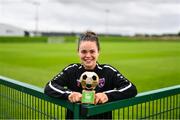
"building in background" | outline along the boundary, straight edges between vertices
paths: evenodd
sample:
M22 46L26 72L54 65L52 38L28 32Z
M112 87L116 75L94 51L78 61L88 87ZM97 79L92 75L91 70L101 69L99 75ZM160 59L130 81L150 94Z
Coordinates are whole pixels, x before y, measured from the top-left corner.
M12 25L4 24L0 23L0 36L28 36L31 34L29 32L22 29L18 27L16 27Z

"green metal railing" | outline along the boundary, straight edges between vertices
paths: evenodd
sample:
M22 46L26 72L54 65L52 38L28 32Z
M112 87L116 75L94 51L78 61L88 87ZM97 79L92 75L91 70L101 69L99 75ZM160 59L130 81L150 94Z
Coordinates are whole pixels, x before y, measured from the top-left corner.
M43 89L35 86L24 83L0 76L0 119L10 119L14 118L19 119L38 119L36 118L43 119L65 119L66 114L66 110L68 109L74 112L74 116L75 118L79 118L79 104L73 104L65 100L63 100L52 98L44 94Z
M14 118L19 119L66 119L66 113L67 109L71 110L74 114L74 118L76 119L80 118L84 118L106 112L111 111L113 115L113 119L180 119L180 85L175 86L152 91L138 94L136 97L124 100L117 101L99 105L89 105L73 104L67 101L49 97L43 93L43 89L38 87L17 81L4 77L0 76L0 119L10 119Z
M81 114L85 117L94 115L110 111L113 111L113 118L116 119L163 119L180 119L180 85L176 85L178 86L169 87L157 90L155 90L148 92L138 94L136 97L124 100L117 101L99 105L87 105L82 106L81 110Z

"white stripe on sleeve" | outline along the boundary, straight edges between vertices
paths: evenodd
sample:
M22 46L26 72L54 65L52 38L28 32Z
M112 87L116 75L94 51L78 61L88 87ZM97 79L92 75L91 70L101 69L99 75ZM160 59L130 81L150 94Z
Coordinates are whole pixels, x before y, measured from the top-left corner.
M115 72L117 72L117 70L112 67L108 65L104 65L104 67L109 68Z
M58 92L62 94L67 93L68 94L73 93L68 91L63 91L54 87L54 85L53 87L50 80L49 85L52 90L53 88L53 90Z
M118 91L116 92L122 92L128 89L132 86L131 82L128 86L119 90L111 90L103 92L105 93L109 93Z

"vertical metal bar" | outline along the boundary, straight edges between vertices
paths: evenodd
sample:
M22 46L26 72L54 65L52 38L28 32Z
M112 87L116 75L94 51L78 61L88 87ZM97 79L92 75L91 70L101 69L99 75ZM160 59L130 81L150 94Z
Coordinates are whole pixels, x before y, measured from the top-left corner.
M5 98L6 102L5 100L7 107L7 111L5 108L4 111L4 115L6 119L8 112L8 106L9 108L8 104L8 100L9 99ZM9 88L5 87L5 95L8 96L8 89Z
M37 99L37 116L36 120L37 118L40 119L39 117L39 113L41 110L39 108L39 98L35 98Z
M11 99L10 104L10 109L11 113L10 111L11 116L10 114L12 120L13 117L12 116L13 110L13 106L12 108L13 102L12 93L13 89L11 87L10 91L10 95Z
M10 107L10 118L12 118L12 89L10 87L9 92L10 102L9 100Z
M11 102L12 102L11 97L11 88L9 88L9 96L8 94L9 98L9 110L10 108L9 113L9 118L13 118L10 116L12 116L11 111L12 113L11 107L12 109Z
M123 119L125 119L125 108L123 108Z
M8 114L8 106L9 108L8 102L8 98L6 98L6 101L5 101L7 105L7 109L4 114L6 114L4 115ZM8 90L7 86L5 90L6 92L6 96L8 96Z
M155 105L156 103L155 107L156 105L156 120L158 117L158 100L154 100L156 101Z
M9 96L9 103L8 101L9 107L9 115L8 113L10 119L11 117L11 100L12 102L11 97L11 88L7 87L9 88L8 92L9 91L8 95L9 93L8 98Z
M34 100L33 101L33 96L31 96L31 115L32 119L36 119L34 117L34 111L33 108L34 110L33 106Z
M48 103L50 104L50 119L52 119L52 103Z
M20 103L19 104L18 102L20 102L20 98L19 99L20 94L19 96L19 91L17 91L17 111L19 112L15 114L19 114L17 115L17 119L20 119Z
M48 105L49 107L49 102L47 102L47 120L49 117L49 108Z
M32 95L30 95L30 119L33 119L32 108L33 108L32 105Z
M2 87L0 83L0 106L2 106L1 104L2 102L2 90L1 89ZM0 109L0 113L2 113L2 107ZM3 119L1 117L3 116L1 114L0 119Z
M149 115L148 116L150 116L151 107L150 106L150 101L148 102L149 104L149 108L148 106L149 110L148 109L149 113L148 111ZM151 117L149 117L149 118L150 118Z
M42 104L43 111L42 109L43 115L42 113L42 118L45 119L45 106L46 108L45 104L45 100L43 100L43 106Z
M138 111L139 113L138 108L138 103L136 106L136 119L138 119Z
M154 99L152 102L152 119L154 119Z
M36 100L35 104L36 103L35 107L35 111L36 119L39 119L39 103L38 102L39 98L35 97L35 102Z
M30 95L28 93L27 97L27 101L28 107L27 115L28 117L26 118L31 119L30 116L30 109L31 111L30 104Z
M129 105L127 108L128 113L127 111L127 118L125 119L129 119Z
M166 119L168 119L168 106L169 102L168 101L168 96L166 100L167 100L166 103L167 101L166 105L167 109Z
M0 95L1 95L0 98L0 105L2 105L3 101L3 92L2 87L3 87L0 83L0 92L1 90ZM1 114L0 119L3 119L3 108L1 106L0 110L2 111L0 111L2 115Z
M53 118L53 114L52 103L50 103L50 114L52 120Z
M4 107L6 104L6 103L5 101L5 105L3 105L3 109L2 114L3 112L3 117L5 120L5 112ZM4 86L3 87L3 94L6 95L6 90ZM2 99L5 100L5 98Z
M122 119L122 109L123 108L119 109L119 114L121 114L117 117L120 119Z
M10 119L11 115L11 101L10 88L8 86L8 98L9 96L8 103L9 107L8 116Z
M4 114L3 112L4 116L5 119L6 117L6 113L7 115L8 110L7 108L7 110L3 109ZM5 87L4 90L5 95L7 96L7 87ZM7 98L5 98L5 103L6 105L4 106L7 106L8 109L8 105L7 102Z
M0 105L2 106L3 97L2 96L3 92L2 91L2 85L0 83ZM2 113L3 109L2 111L3 108L1 106L0 111L1 114L0 119L3 119Z
M80 118L79 114L80 115L79 111L80 113L80 105L78 104L74 104L74 110L73 111L74 115L73 113L74 119L79 119Z
M62 115L63 117L62 112L63 111L61 106L58 106L59 108L60 113L59 111L60 115L60 119L63 119ZM66 114L65 115L66 117Z
M34 104L35 103L34 105L33 103L33 117L35 120L36 118L36 100L34 96L33 97L33 102Z
M54 108L54 120L56 117L56 107L54 103L53 102Z
M22 108L22 119L24 119L24 111L25 113L24 106L24 96L25 92L24 94L22 90L21 95L22 100L21 98L22 101L22 106L21 104Z
M22 103L22 92L20 90L20 112L21 110L20 114L20 118L23 119L22 114L23 114Z
M25 101L24 99L25 109L25 113L24 111L25 118L23 119L27 119L27 113L28 109L27 98L27 94L24 95Z
M4 111L4 106L3 104L2 114L2 118L6 119L5 118ZM2 92L3 90L3 95L5 95L4 87L3 85ZM3 98L2 102L4 100L4 96Z
M34 96L32 96L32 118L35 119L34 114Z
M132 107L132 119L134 119L134 104Z
M46 101L44 99L44 117L43 117L45 120L46 116L45 117L46 114L46 109L47 111L46 106Z
M59 106L57 104L57 119L60 119L59 114Z
M12 87L10 90L10 99L11 97L10 104L10 115L11 113L10 117L12 120L12 114L13 110L12 112L13 107L12 106L13 102L12 97Z
M175 95L173 95L173 119L175 119L174 110L175 112Z
M143 103L140 104L140 110L141 108L140 112L141 110L141 117L142 119L143 110L142 112L142 107Z
M14 99L13 104L13 118L16 119L16 111L15 113L16 109L16 101L15 103L16 99L17 96L16 95L16 90L13 90L13 101Z
M28 107L27 114L27 119L30 119L30 96L31 95L27 94L27 103Z
M37 100L35 96L34 98L33 96L35 104L34 107L34 119L38 119L37 118L36 114L37 116L36 111L37 107L36 109L37 104Z
M166 99L164 97L163 100L163 115L162 119L166 118L165 117L165 112L164 111L166 110L165 103Z
M11 89L11 119L15 118L14 117L14 89Z
M161 114L162 110L161 108L162 104L162 99L160 99L160 120L161 118L162 112Z
M8 111L8 109L9 105L8 107L8 99L6 98L5 100L7 101L5 101L7 106L7 110L4 109L4 114L6 119ZM8 88L6 87L5 86L6 96L8 96ZM5 105L5 107L6 107L6 106Z
M176 96L176 120L178 117L178 109L180 109L178 105L178 93Z
M20 119L22 119L22 104L21 95L21 91L19 91L19 95L20 105L19 103L20 107Z
M176 113L176 118L179 118L180 117L179 113L180 115L180 107L179 102L180 104L179 97L180 95L178 93L176 96L176 102L177 100L176 105L177 108Z
M21 117L21 106L20 93L21 92L17 91L18 97L18 102L20 103L17 103L18 109L18 119L22 118Z
M37 107L36 109L37 104L36 97L32 97L35 99L33 99L35 104L34 105L34 116L35 118L33 119L37 119L37 118L36 114L37 116L36 111Z
M172 118L171 114L172 110L171 107L172 109L171 102L172 104L171 95L170 97L170 120Z
M174 95L170 97L172 97L172 119L174 119Z
M144 116L146 119L146 113L147 105L146 107L147 103L146 101L145 104L145 112Z
M176 102L175 99L175 95L172 96L173 102L173 119L175 119L175 109L176 111L175 102Z
M41 107L40 106L41 112L41 119L43 118L42 115L43 111L43 107L42 103L43 105L43 101L44 100L40 99Z
M11 88L7 87L7 95L8 97L7 102L8 106L7 110L8 112L7 113L9 119L10 116L10 104L9 103L10 99L9 95L10 97L9 90Z

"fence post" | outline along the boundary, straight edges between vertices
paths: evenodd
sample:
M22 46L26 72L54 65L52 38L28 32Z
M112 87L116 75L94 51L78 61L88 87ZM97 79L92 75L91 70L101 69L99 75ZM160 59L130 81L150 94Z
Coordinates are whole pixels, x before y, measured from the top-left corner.
M74 119L80 119L80 104L78 103L74 103L74 107L73 112Z

